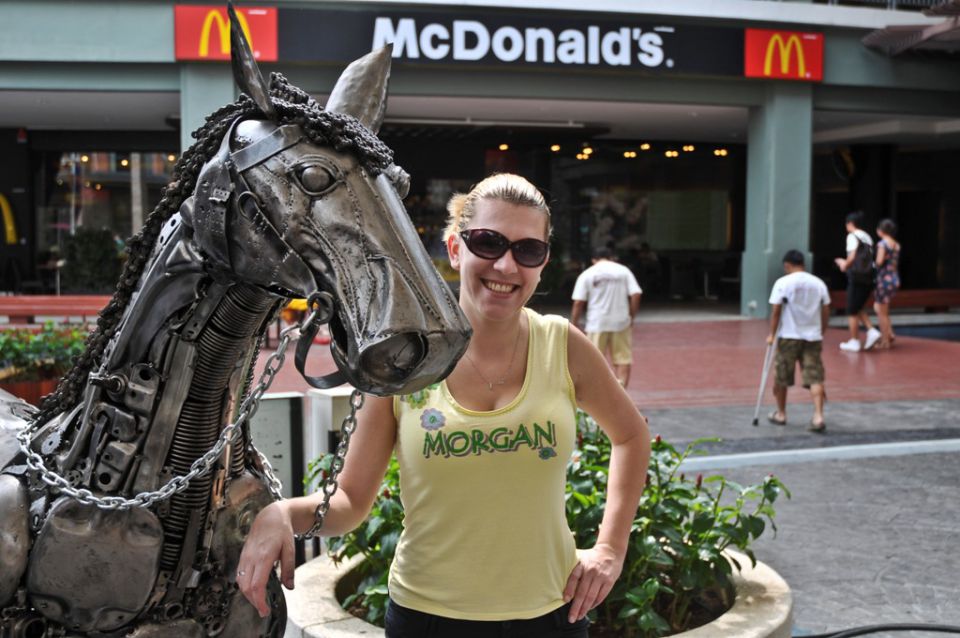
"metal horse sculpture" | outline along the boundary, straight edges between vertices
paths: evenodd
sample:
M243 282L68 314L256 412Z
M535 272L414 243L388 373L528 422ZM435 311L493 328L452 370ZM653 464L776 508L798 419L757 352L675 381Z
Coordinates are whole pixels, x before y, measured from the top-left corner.
M286 624L283 597L275 577L268 592L275 612L263 620L238 591L233 578L243 541L255 514L272 499L268 471L251 444L245 421L267 382L254 383L252 369L265 329L287 297L310 297L321 320L329 320L338 375L310 381L322 387L346 379L361 390L379 394L412 392L445 376L465 349L471 331L448 289L436 273L402 206L405 174L393 164L390 151L375 137L384 111L390 50L362 57L343 72L324 111L306 94L275 74L268 88L234 25L234 69L244 96L210 116L178 163L164 197L131 247L125 272L79 362L37 412L20 401L0 401L0 638L125 637L137 638L280 637ZM240 424L226 437L230 421Z

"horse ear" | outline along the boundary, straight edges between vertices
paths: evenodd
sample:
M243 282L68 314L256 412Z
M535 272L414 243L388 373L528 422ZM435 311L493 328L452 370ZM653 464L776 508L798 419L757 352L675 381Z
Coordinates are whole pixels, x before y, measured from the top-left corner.
M342 73L331 93L326 105L326 110L353 116L374 133L378 132L382 123L387 103L387 91L390 75L392 56L392 43L384 47L368 54L352 62Z
M268 86L260 72L232 3L228 1L228 11L231 27L231 53L232 67L235 81L242 92L251 97L263 113L271 120L277 120L276 113L270 100Z

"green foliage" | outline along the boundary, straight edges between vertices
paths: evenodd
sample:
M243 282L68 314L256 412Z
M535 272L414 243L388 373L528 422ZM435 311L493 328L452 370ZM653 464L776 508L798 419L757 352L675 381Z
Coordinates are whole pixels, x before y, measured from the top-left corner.
M773 504L783 492L790 496L784 485L772 474L756 485L742 486L721 476L687 478L679 469L683 460L695 453L698 446L711 439L698 440L681 451L657 437L652 443L651 459L645 488L634 521L622 576L596 612L617 636L652 638L691 629L731 604L730 576L734 567L740 569L721 554L726 548L735 548L756 562L750 546L768 527L775 531ZM594 545L605 500L611 445L590 417L580 412L578 448L568 469L567 516L580 548Z
M403 511L399 498L399 466L395 456L390 462L380 489L380 494L369 516L361 526L346 535L327 539L328 550L335 565L360 553L365 559L358 568L360 581L356 591L341 602L345 608L350 609L373 624L383 626L388 602L387 582L389 570L402 529ZM328 476L333 458L331 453L310 464L305 482L306 486L319 485Z
M696 452L697 446L711 439L703 439L679 450L657 437L653 442L646 487L639 504L621 577L603 604L593 612L616 635L631 638L657 638L697 626L732 604L730 578L733 568L741 569L721 554L726 548L735 548L756 562L750 546L769 526L775 532L773 504L782 493L790 494L773 474L757 485L743 486L718 476L688 478L679 470L682 461ZM387 576L402 526L403 514L399 499L399 471L396 459L392 459L370 518L355 531L328 541L335 562L360 554L366 558L360 567L360 586L343 604L373 623L382 626L387 604ZM605 507L611 444L591 417L578 412L578 444L567 470L566 511L578 548L594 546ZM328 474L333 455L328 455L311 464L306 484L320 483Z
M74 235L65 239L63 255L67 265L61 271L62 285L65 290L78 293L97 293L104 294L112 292L119 278L122 266L122 258L118 253L118 245L111 230L79 227Z
M26 329L0 330L0 379L7 381L33 381L60 377L72 367L75 358L82 354L87 333L83 328L66 326L58 327L49 322L36 332Z

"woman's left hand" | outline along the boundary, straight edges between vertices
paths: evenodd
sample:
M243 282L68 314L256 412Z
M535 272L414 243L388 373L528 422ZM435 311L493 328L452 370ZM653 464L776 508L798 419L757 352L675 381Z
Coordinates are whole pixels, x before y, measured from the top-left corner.
M576 622L586 616L588 612L601 603L608 595L622 570L623 557L609 545L597 544L594 548L587 550L577 550L578 562L569 576L563 595L565 602L572 602L568 618L569 623Z

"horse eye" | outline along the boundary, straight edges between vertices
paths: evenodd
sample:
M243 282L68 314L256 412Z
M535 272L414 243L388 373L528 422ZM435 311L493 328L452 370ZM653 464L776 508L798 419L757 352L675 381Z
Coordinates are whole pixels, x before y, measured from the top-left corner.
M298 177L301 185L308 194L315 195L321 195L330 189L336 183L336 179L332 173L327 169L318 165L308 165L299 172Z

